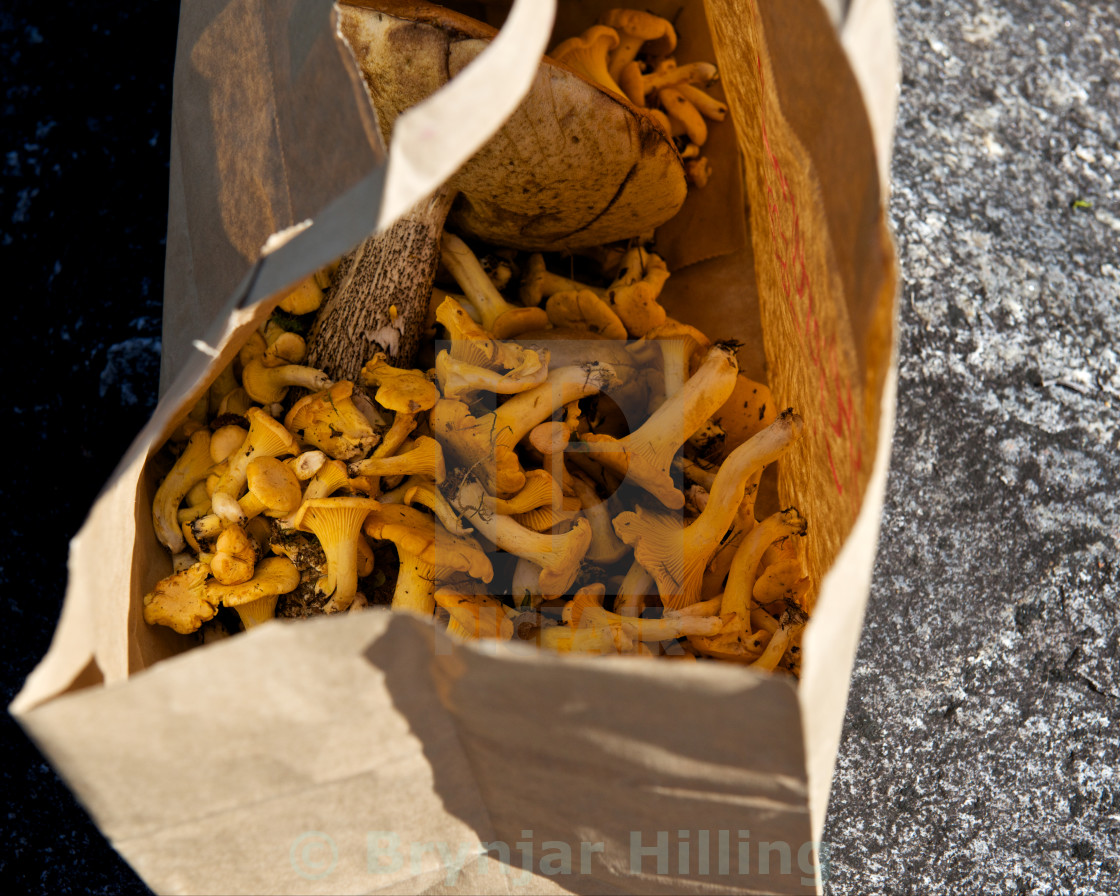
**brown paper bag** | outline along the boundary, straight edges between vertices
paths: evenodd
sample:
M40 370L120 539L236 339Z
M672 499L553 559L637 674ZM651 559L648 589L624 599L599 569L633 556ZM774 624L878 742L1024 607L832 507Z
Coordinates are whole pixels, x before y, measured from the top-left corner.
M710 332L752 340L741 357L746 373L766 378L779 402L802 413L808 433L780 465L779 494L811 520L808 560L818 587L799 684L728 665L569 658L525 647L454 644L427 622L380 611L265 626L205 647L142 622L141 597L171 567L149 519L155 475L145 463L286 288L338 256L437 186L494 131L525 93L554 21L559 30L610 4L536 0L489 4L503 29L488 51L396 127L389 152L327 0L191 0L182 6L175 84L162 400L151 421L132 445L72 544L67 598L51 648L10 708L118 849L155 891L173 893L633 892L814 893L827 873L827 848L819 843L879 526L893 417L895 262L884 215L896 72L889 0L856 0L839 31L820 0L713 0L643 4L681 13L694 40L710 43L732 113L741 175L688 211L691 229L728 221L722 243L698 249L685 227L664 232L680 253L671 284L670 312ZM465 108L489 110L463 122Z

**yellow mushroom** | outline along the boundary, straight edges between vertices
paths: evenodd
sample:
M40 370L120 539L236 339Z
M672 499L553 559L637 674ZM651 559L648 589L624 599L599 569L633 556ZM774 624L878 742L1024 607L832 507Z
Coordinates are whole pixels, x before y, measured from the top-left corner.
M284 311L297 316L313 313L322 305L324 298L323 286L318 282L315 275L302 281L279 301L278 307Z
M431 510L442 525L452 534L464 536L474 532L472 528L464 525L451 505L433 479L413 475L392 491L399 494L399 501L406 504L420 504ZM380 496L381 503L392 503L395 499L389 492Z
M646 107L649 95L666 87L675 87L680 84L708 85L718 78L718 71L714 65L704 62L695 62L679 67L673 58L669 57L659 62L651 72L645 73L635 61L624 66L619 76L619 84L624 94L637 105Z
M688 81L675 83L672 88L677 91L699 111L707 119L717 121L724 121L728 112L727 105L708 94L703 90Z
M346 466L341 460L331 459L326 462L308 483L303 496L303 500L313 500L330 497L338 490L349 487L350 482Z
M801 434L804 422L791 411L786 411L771 425L728 455L715 479L708 503L703 513L686 527L678 516L649 510L640 506L636 511L626 511L615 517L614 528L621 539L634 548L636 558L655 579L664 607L675 610L700 600L704 566L718 547L734 518L742 499L747 482L756 472L780 457Z
M279 596L295 590L300 583L300 574L295 564L287 558L274 556L263 559L258 563L252 579L244 583L227 585L211 584L206 588L209 594L218 598L223 605L232 607L237 611L243 626L246 630L273 618Z
M547 364L533 364L530 370L518 369L505 371L479 366L457 359L447 351L440 351L436 358L436 378L444 397L459 400L470 400L476 392L487 392L497 394L515 394L541 384L546 378L548 371Z
M292 527L315 535L325 555L327 572L316 585L318 592L332 596L324 608L326 614L347 610L357 591L357 541L366 517L380 506L376 499L356 497L327 497L303 502L292 520Z
M303 442L315 446L333 458L346 461L367 455L379 441L379 437L363 414L353 402L354 382L342 379L327 389L303 397L292 406L284 419L285 427Z
M559 505L544 505L522 513L510 514L511 518L520 525L539 533L551 532L560 526L566 526L579 516L579 511L566 509L566 503ZM573 500L569 498L564 502Z
M615 8L602 13L599 22L614 29L619 36L619 44L609 53L609 70L611 77L617 81L623 68L635 59L641 50L646 49L649 55L655 58L666 56L674 51L677 45L677 35L670 21L643 10Z
M547 421L536 426L529 432L527 440L529 445L541 456L542 467L561 487L562 495L572 496L576 495L572 474L568 471L565 461L565 451L570 442L572 429L564 423L553 421Z
M534 641L540 647L566 653L583 653L595 655L605 655L631 652L634 648L633 642L626 636L621 627L574 628L559 625L542 627L535 634Z
M546 299L559 292L580 291L590 291L601 299L605 297L606 289L594 287L551 272L546 267L543 255L539 253L532 253L527 262L520 287L519 296L525 306L538 306Z
M383 504L367 517L363 530L370 538L392 541L396 546L400 563L391 609L430 616L435 606L434 594L437 587L455 573L464 573L483 582L490 582L495 574L490 560L474 538L454 535L442 527L433 517L406 505Z
M577 520L569 532L555 535L539 533L520 525L510 517L496 513L491 499L478 479L468 478L461 485L456 495L450 499L452 504L475 528L481 536L508 553L533 561L541 567L540 585L543 593L563 593L575 579L581 562L589 547L592 533L590 524L584 519Z
M794 534L801 536L805 534L807 523L795 508L789 508L768 516L746 535L735 554L730 567L721 607L721 615L726 618L734 613L740 621L742 636L746 637L751 634L750 619L751 599L757 572L762 555L775 540Z
M539 373L543 377L549 365L549 352L545 350L531 350L513 342L496 339L470 316L462 304L453 297L447 296L436 310L436 321L446 329L450 343L448 351L452 358L469 365L505 371L519 379L531 378Z
M524 514L544 506L573 510L581 509L579 501L565 498L560 483L548 472L542 469L526 470L525 477L526 481L521 490L510 498L498 498L495 502L496 511L501 514L511 515Z
M554 60L561 63L592 82L613 93L624 96L623 91L609 71L608 54L619 46L620 38L615 29L605 25L594 25L581 34L563 41L554 48L549 55Z
M510 640L514 633L514 626L508 608L493 596L466 594L450 588L437 588L434 593L435 602L449 613L451 618L458 625L453 632L469 639L485 639Z
M192 532L196 538L201 540L212 537L215 525L242 525L264 513L276 517L281 517L296 510L302 498L302 488L299 480L289 464L272 457L263 456L254 458L247 466L247 493L239 499L226 492L215 491L212 497L212 515L198 519L192 526ZM215 524L213 517L217 517L221 524Z
M627 331L619 317L604 301L588 290L557 292L549 298L545 306L549 321L556 327L586 330L609 339L623 340L627 339Z
M636 247L628 250L619 274L608 289L607 298L608 303L624 325L629 335L636 338L665 323L667 314L657 301L669 273L664 261L657 255Z
M258 329L253 331L247 338L245 342L239 350L238 361L242 369L261 357L268 347L262 331Z
M266 405L283 401L289 387L297 387L316 392L329 388L332 383L331 379L321 370L308 366L287 363L273 367L266 367L261 358L256 358L244 367L242 373L242 386L251 398L262 405Z
M157 537L172 553L181 553L185 547L185 542L178 519L178 509L188 491L197 483L205 479L212 464L210 449L210 432L201 428L191 435L184 449L157 489L153 501L153 523Z
M258 457L279 457L299 454L299 443L282 424L260 408L252 407L245 413L249 421L249 429L240 448L228 460L228 468L215 485L214 494L223 493L237 499L246 485L248 464Z
M445 479L446 471L442 447L438 441L428 436L419 436L408 451L387 457L373 457L352 462L348 467L348 473L352 476L365 476L374 477L420 475L439 483Z
M681 509L684 504L684 495L676 486L672 474L674 456L688 438L722 405L733 389L738 368L733 348L717 344L709 350L697 371L671 398L663 403L638 429L621 439L590 433L583 436L595 461L647 490L670 509Z
M363 366L359 376L359 383L366 388L375 389L374 400L384 408L394 412L393 424L373 453L376 458L394 454L415 428L417 415L432 408L439 397L439 390L422 371L395 367L388 362L388 355L379 351Z
M256 457L247 466L247 493L238 502L245 519L252 519L263 513L272 516L281 516L296 510L303 497L301 483L291 466L273 457Z
M708 135L708 128L705 118L697 109L680 91L673 87L665 87L658 91L658 102L670 121L671 125L670 133L675 137L684 136L695 146L700 147L706 142Z
M796 638L800 636L807 620L805 614L798 610L788 609L782 616L779 622L778 630L774 632L762 653L757 660L750 664L752 668L762 671L773 671L778 665Z
M211 506L210 494L206 486L206 480L201 480L188 490L178 511L176 517L179 524L190 522L210 512Z
M498 339L507 339L527 331L545 327L549 323L544 309L515 306L506 301L495 288L476 257L464 241L452 234L444 231L441 243L441 259L478 313L481 326Z
M665 615L660 618L646 618L639 616L625 616L608 611L598 604L573 600L564 610L563 618L575 628L618 627L634 641L661 641L690 636L708 636L716 634L722 626L722 621L717 615L701 616L690 614Z
M228 424L218 427L211 436L210 443L210 454L214 464L219 464L227 460L244 442L247 432L245 428L236 424Z
M188 634L198 630L202 624L216 616L221 597L213 594L205 587L210 575L210 568L207 563L198 562L182 571L162 579L143 599L143 617L149 625L164 625L182 634Z
M798 603L803 598L809 583L802 561L798 558L778 562L765 567L754 583L752 594L755 601L760 604L767 604L782 600L792 600Z
M620 615L626 617L636 617L641 615L646 603L646 598L657 594L657 589L652 577L642 564L635 559L631 564L619 587L618 592L614 598L614 609Z
M227 415L244 416L250 407L254 406L254 402L243 387L239 387L226 394L221 400L217 413L219 417Z
M582 366L552 369L543 384L513 396L491 413L475 418L464 403L446 399L440 400L432 410L429 420L432 434L464 464L480 476L488 490L495 490L500 497L510 497L524 486L524 474L514 451L515 447L533 427L548 419L564 405L601 391L617 381L612 367L596 362L589 362Z
M287 364L301 364L305 359L307 352L306 342L302 336L285 328L275 318L271 318L265 324L263 333L267 347L260 357L261 363L267 367L275 367Z
M299 481L307 481L314 477L322 467L329 459L326 453L317 449L313 449L302 452L294 457L290 458L286 461Z
M256 543L240 525L230 525L223 530L215 544L215 551L209 562L212 575L221 583L229 585L243 583L252 579L258 557L258 547Z
M477 418L472 416L467 405L462 402L450 399L440 399L431 411L429 422L433 435L455 459L486 482L487 488L507 497L517 493L525 485L525 475L515 451L516 441L507 427L499 425L495 414L486 414Z

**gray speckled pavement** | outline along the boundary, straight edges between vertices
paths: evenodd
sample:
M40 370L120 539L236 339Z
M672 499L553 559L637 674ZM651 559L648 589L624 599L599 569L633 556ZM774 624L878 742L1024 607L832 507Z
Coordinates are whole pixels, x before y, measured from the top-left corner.
M1120 657L1118 653L1120 501L1120 3L1012 0L896 1L903 70L891 213L902 265L900 390L890 478L873 589L853 681L826 836L831 845L830 894L1110 894L1120 892Z

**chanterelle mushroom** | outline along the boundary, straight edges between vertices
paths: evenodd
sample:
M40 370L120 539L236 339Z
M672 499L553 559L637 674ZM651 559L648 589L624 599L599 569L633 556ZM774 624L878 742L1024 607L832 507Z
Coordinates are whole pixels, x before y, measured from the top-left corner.
M210 575L210 567L204 563L196 563L188 568L162 580L143 598L143 612L145 621L151 625L165 625L182 634L188 634L198 630L202 623L214 617L220 603L220 597L209 593L204 586Z
M614 518L614 527L620 539L634 548L636 558L656 580L663 605L669 609L679 609L699 600L704 565L718 547L721 539L731 524L743 496L747 481L755 472L777 459L802 434L803 420L791 411L786 411L771 425L728 455L715 479L708 504L697 519L682 528L680 516L649 510L639 505L637 512L625 511Z
M619 34L619 44L609 54L609 73L617 81L623 68L635 59L641 50L647 49L650 55L660 57L670 54L676 49L677 35L670 21L643 10L617 8L606 11L599 19L602 24L613 28Z
M664 126L621 95L614 94L544 57L530 93L498 133L440 189L383 233L372 237L344 259L308 339L308 363L339 379L355 379L362 362L378 348L397 361L412 359L422 332L439 255L440 237L449 214L456 229L500 246L545 251L595 246L630 238L658 227L680 209L687 191L683 161ZM497 33L491 26L427 2L365 1L340 6L340 26L364 74L387 143L398 115L431 95L475 58Z
M178 507L189 490L198 482L205 479L212 462L210 451L211 436L208 430L197 430L190 438L187 445L168 474L157 489L153 504L153 521L158 539L173 553L184 551L185 543L177 518Z

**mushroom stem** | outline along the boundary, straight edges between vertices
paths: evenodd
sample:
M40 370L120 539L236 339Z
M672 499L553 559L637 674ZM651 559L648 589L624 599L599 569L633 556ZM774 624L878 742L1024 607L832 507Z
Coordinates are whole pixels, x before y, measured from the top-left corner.
M307 364L325 371L334 379L357 379L363 365L375 352L383 351L395 365L408 367L421 339L440 255L440 238L456 192L444 186L420 202L387 229L372 236L343 258L333 284L308 337Z
M191 437L186 448L158 488L153 503L153 521L158 539L174 553L181 552L186 545L177 521L177 509L188 491L199 481L204 479L211 464L210 444L211 438L208 430L197 430Z
M637 617L641 615L647 595L655 593L657 589L652 576L648 572L636 559L624 577L614 601L615 612L624 617Z
M494 512L494 502L477 479L467 479L451 502L476 529L480 535L502 550L535 563L541 567L540 588L543 593L562 593L575 579L592 537L591 525L585 520L578 520L569 532L559 535L537 533L522 526L508 516Z
M442 235L441 260L480 315L481 326L499 339L509 338L523 332L548 326L548 316L542 308L515 306L506 301L490 279L478 259L463 240L452 234L446 232Z
M771 515L759 523L746 537L736 551L731 563L720 613L725 618L733 612L742 623L744 635L750 636L750 607L754 583L761 558L766 549L777 539L792 534L804 534L807 523L795 508L789 508Z
M428 618L434 610L435 572L431 564L424 562L419 558L402 550L400 553L398 573L391 609L400 612L411 612Z

